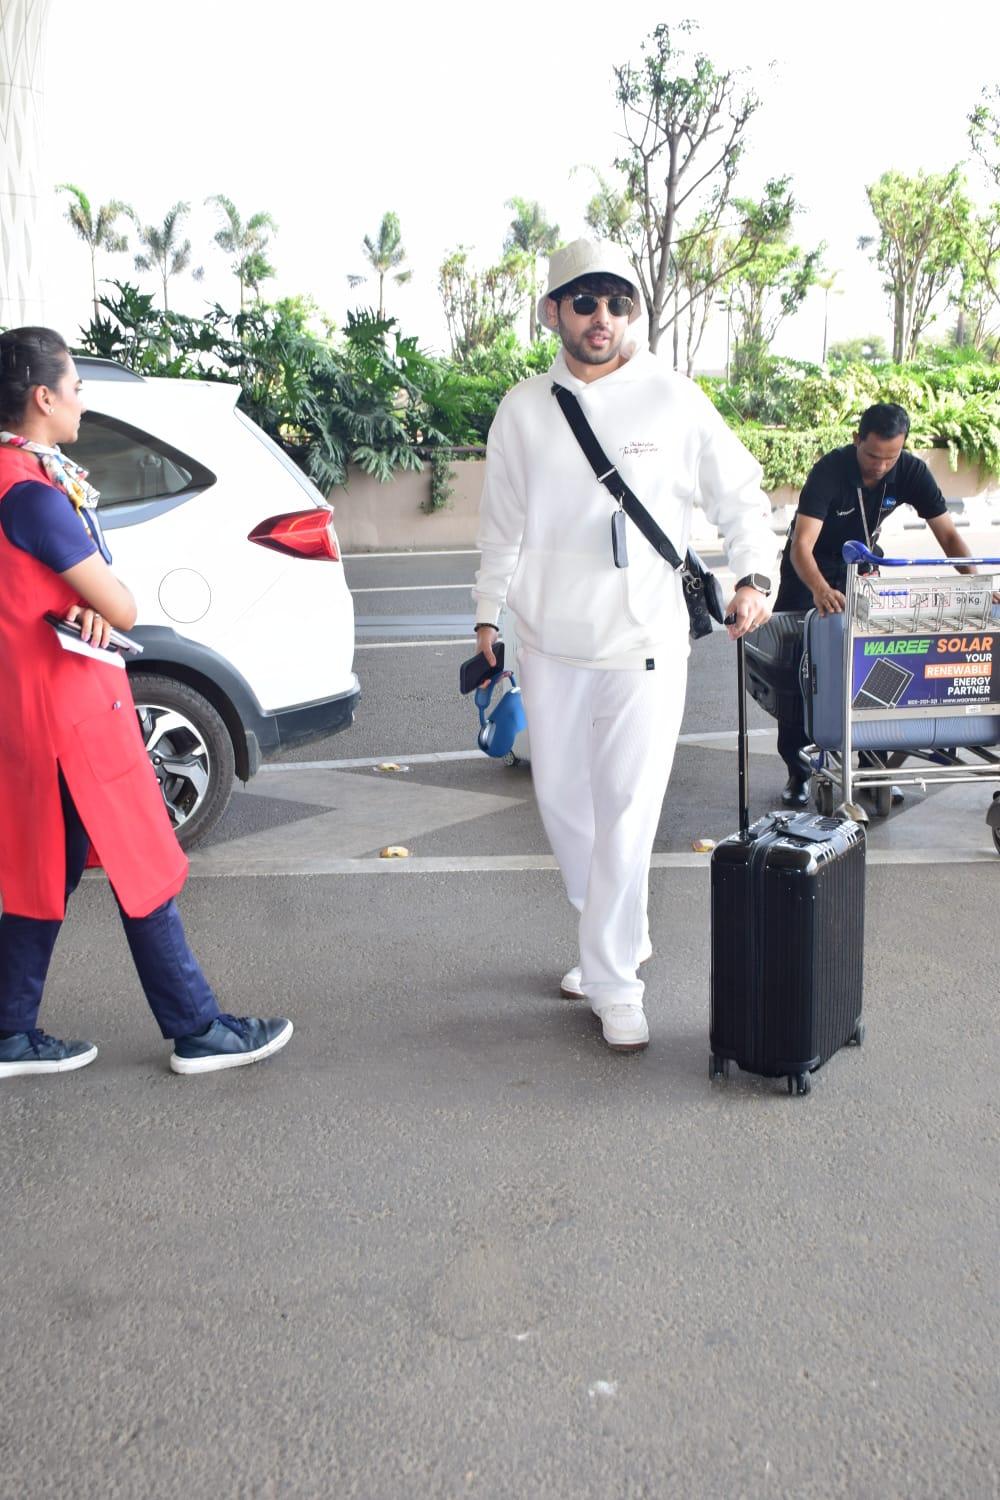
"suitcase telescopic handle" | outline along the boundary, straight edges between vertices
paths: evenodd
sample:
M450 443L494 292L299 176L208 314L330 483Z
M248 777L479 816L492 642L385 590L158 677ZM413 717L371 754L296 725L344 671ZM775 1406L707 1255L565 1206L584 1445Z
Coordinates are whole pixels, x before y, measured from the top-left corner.
M736 642L737 668L738 758L738 768L739 830L741 837L747 837L749 830L749 754L746 707L746 677L745 642L743 637L739 637ZM725 623L732 623L735 617L730 615Z

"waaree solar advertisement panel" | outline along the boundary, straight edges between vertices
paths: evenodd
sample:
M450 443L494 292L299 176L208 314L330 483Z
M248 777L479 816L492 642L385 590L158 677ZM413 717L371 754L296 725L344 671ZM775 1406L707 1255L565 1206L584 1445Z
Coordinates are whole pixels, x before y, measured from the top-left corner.
M952 707L970 709L1000 703L1000 676L994 665L1000 643L1000 629L985 629L946 633L856 637L853 643L852 705L855 710L895 711Z

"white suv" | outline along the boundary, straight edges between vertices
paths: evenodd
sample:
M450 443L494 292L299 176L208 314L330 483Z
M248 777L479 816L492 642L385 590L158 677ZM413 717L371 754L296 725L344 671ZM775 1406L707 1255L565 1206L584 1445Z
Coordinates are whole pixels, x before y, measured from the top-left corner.
M229 802L234 775L246 782L265 758L291 745L350 726L360 691L353 665L354 617L333 524L333 509L290 458L236 407L237 386L198 380L146 378L110 361L80 357L77 362L88 408L77 443L68 450L101 492L100 516L116 572L136 595L139 616L132 634L145 649L129 673L144 739L179 840L189 846L215 826Z

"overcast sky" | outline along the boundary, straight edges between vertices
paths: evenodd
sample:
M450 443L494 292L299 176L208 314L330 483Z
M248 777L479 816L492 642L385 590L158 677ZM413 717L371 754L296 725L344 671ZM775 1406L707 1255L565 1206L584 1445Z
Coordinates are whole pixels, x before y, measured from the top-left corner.
M130 201L145 221L160 221L174 200L191 201L190 237L207 277L200 286L184 275L172 284L172 304L194 314L215 297L233 306L237 290L211 237L216 226L204 198L225 192L245 215L266 208L280 224L272 255L280 275L266 286L267 295L306 292L338 323L349 306L374 298L374 288L348 289L347 274L365 270L360 241L390 208L399 214L413 282L388 293L388 309L428 348L447 342L435 282L444 255L463 243L485 264L497 257L510 216L504 202L513 195L538 199L567 239L580 234L594 166L607 170L617 147L612 65L635 57L654 24L698 14L701 43L718 65L743 66L764 103L752 122L738 191L756 193L768 176L791 174L802 209L795 235L804 246L827 241L826 266L839 272L843 294L830 299L831 339L891 330L878 272L856 248L857 236L874 228L863 189L885 169L941 171L968 156L965 116L1000 71L1000 9L960 0L944 6L734 4L703 0L670 8L635 0L594 8L553 0L486 7L452 0L343 6L320 0L170 0L52 0L47 60L45 138L47 178L79 183L96 204L114 196ZM54 194L46 209L50 253L48 318L71 335L88 314L89 266L86 250L59 217L62 207ZM779 334L779 352L820 358L823 294L814 289L802 313ZM704 363L722 363L724 316L704 346ZM129 255L104 261L105 274L136 279ZM974 164L968 171L975 191L986 196Z

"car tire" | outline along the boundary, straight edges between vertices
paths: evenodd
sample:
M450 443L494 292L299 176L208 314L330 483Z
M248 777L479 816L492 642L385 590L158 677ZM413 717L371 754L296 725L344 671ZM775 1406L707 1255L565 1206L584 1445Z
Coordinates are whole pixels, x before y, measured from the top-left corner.
M219 712L202 694L185 683L164 675L140 671L129 674L139 725L176 834L181 845L187 849L207 836L223 816L232 794L235 771L234 749L230 734Z

